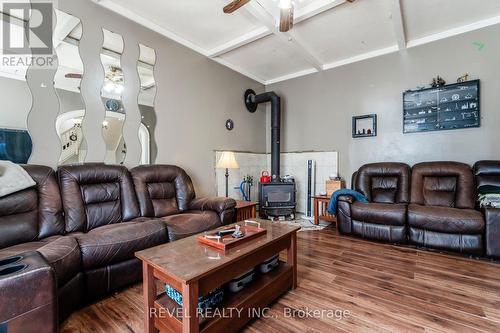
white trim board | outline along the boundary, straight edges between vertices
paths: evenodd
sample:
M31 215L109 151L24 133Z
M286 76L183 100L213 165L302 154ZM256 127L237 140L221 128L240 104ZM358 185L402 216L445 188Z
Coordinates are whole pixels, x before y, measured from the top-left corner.
M459 27L454 28L438 33L427 36L420 38L414 40L408 41L407 46L409 48L430 43L436 41L447 38L473 31L481 29L500 24L500 16L497 16L479 21Z

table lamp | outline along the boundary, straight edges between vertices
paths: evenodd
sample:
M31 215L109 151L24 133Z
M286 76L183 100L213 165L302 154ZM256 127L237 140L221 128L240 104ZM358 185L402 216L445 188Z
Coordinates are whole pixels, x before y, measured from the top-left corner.
M220 158L217 163L216 168L225 169L225 175L226 181L225 192L227 198L228 196L228 187L229 169L236 169L240 168L235 158L235 156L234 152L226 151L228 152L222 152L222 154Z

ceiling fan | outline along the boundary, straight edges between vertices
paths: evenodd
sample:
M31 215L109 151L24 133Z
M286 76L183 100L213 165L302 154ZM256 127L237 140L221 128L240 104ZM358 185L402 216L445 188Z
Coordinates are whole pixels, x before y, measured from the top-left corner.
M286 32L290 30L293 26L294 16L294 0L279 0L280 16L279 32ZM223 8L224 13L228 14L233 12L237 10L251 1L252 0L234 0ZM356 0L345 0L351 3Z
M281 32L285 32L291 29L293 25L294 5L292 0L279 0L280 14L280 22L279 29ZM224 13L228 14L232 13L237 10L251 1L252 0L234 0L223 8Z

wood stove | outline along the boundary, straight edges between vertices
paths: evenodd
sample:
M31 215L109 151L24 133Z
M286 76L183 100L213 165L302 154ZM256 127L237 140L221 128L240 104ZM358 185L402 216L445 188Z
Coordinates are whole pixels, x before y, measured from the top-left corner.
M296 206L296 187L294 182L274 182L270 183L259 183L259 213L260 217L265 219L278 217L283 217L294 218Z
M294 182L284 182L280 176L280 137L281 101L279 96L273 92L268 92L257 95L253 90L250 89L245 92L244 98L247 109L252 113L256 111L259 104L269 102L271 103L271 183L259 183L259 215L263 218L285 217L294 218L296 205L296 187Z

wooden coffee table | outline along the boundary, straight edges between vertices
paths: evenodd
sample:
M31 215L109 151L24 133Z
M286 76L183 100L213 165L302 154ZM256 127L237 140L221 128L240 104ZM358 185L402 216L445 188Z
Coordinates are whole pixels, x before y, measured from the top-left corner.
M258 309L264 308L286 291L297 286L296 232L301 228L276 222L254 219L261 223L261 227L267 229L267 234L225 252L199 243L196 235L139 252L135 254L143 263L143 276L145 332L221 332L235 332L258 313ZM265 275L261 275L241 292L234 294L227 292L218 312L208 316L198 315L198 297L207 293L249 270L283 250L287 250L287 261L281 263L278 268ZM164 289L157 290L157 280L170 285L183 295L183 308L166 296Z

